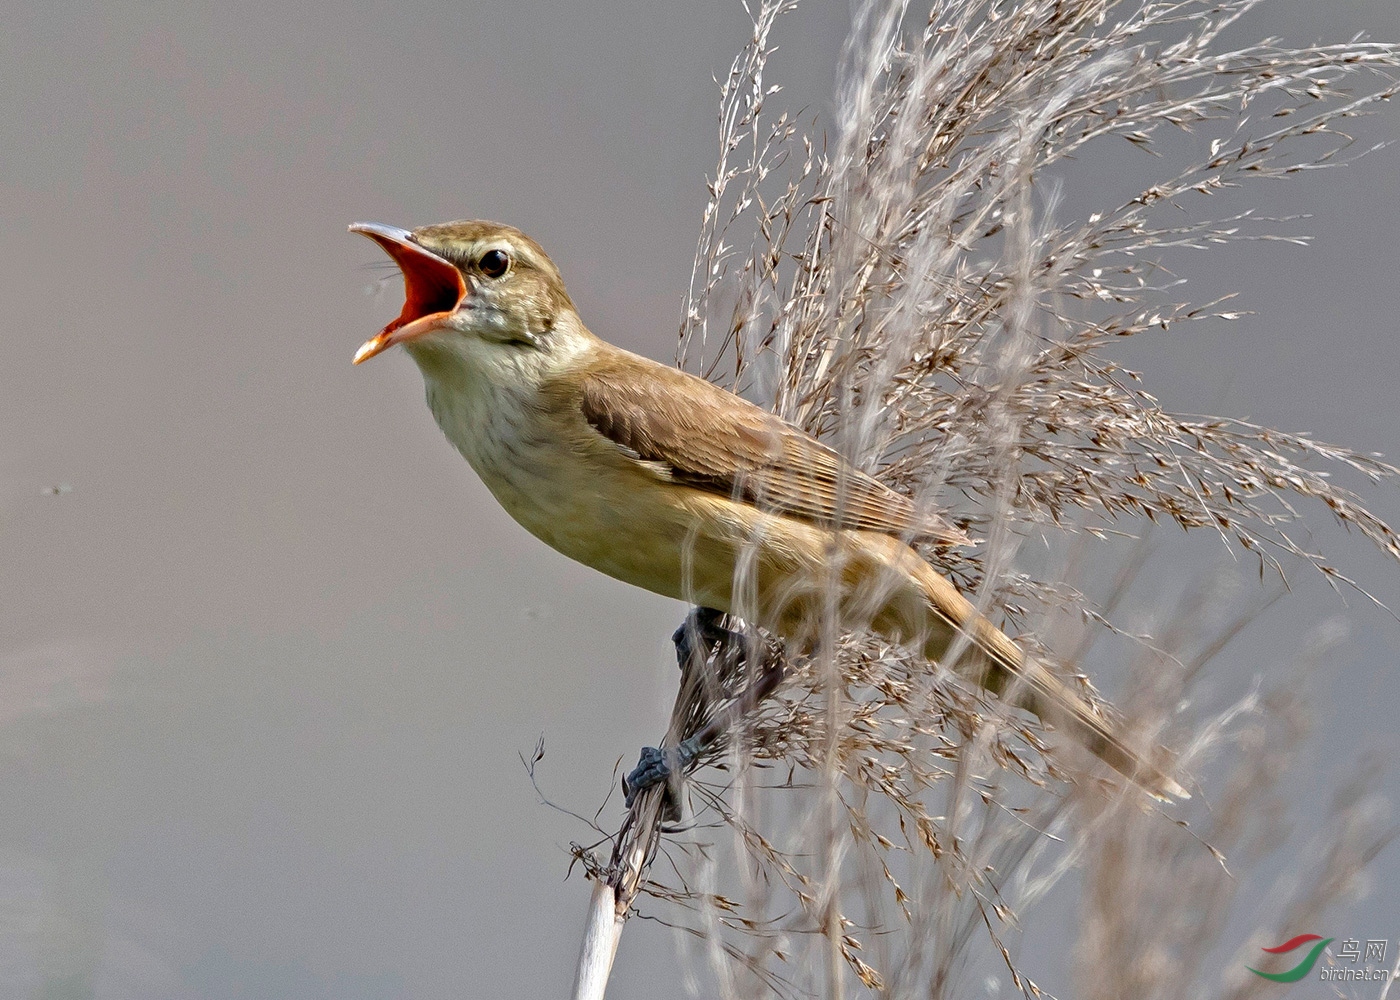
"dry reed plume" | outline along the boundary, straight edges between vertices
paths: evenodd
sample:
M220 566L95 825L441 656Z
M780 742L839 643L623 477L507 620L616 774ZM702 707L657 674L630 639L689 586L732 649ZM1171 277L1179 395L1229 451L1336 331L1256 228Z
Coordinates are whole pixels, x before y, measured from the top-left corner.
M632 875L661 917L683 926L722 996L971 996L994 971L1029 997L1040 992L1012 955L1029 908L1068 873L1084 882L1077 964L1087 997L1262 996L1235 961L1220 981L1199 979L1237 887L1226 867L1260 847L1280 810L1279 783L1308 724L1302 703L1314 651L1222 716L1178 710L1220 649L1249 618L1250 596L1207 576L1149 631L1122 628L1139 550L1114 540L1158 522L1214 533L1276 580L1303 563L1344 588L1356 585L1307 539L1309 518L1331 516L1400 561L1400 538L1353 490L1400 476L1379 458L1238 420L1172 415L1110 357L1115 339L1236 316L1221 303L1186 305L1163 261L1176 253L1280 236L1250 212L1196 220L1206 197L1251 182L1337 165L1365 152L1342 127L1395 93L1400 47L1366 41L1292 49L1270 40L1233 47L1257 1L1136 3L1095 0L937 0L927 16L900 2L859 3L842 57L832 118L820 126L766 110L775 92L764 73L790 0L766 0L753 10L754 36L721 84L720 143L681 331L680 362L763 402L962 528L981 544L926 554L1043 658L1074 671L1101 641L1133 661L1120 702L1144 746L1158 740L1181 750L1188 775L1226 746L1231 762L1188 826L1142 802L1068 749L1048 749L1044 730L934 667L832 620L819 655L789 663L790 681L758 710L746 711L687 784L692 822L658 842L658 800L625 829L657 863ZM1313 877L1279 906L1304 922L1338 899L1384 840L1373 804L1361 786L1342 792ZM1141 149L1126 198L1074 219L1062 211L1052 179L1123 140ZM743 687L712 672L678 707L673 744ZM606 860L577 849L591 875L608 876ZM1017 544L1034 536L1055 554L1035 556Z

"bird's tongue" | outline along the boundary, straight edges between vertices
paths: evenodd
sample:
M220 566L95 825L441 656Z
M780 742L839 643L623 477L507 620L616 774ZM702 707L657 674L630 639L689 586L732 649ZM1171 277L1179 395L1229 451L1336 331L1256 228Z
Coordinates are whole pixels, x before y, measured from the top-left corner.
M411 327L423 320L453 312L466 294L465 283L458 269L449 262L411 241L410 235L406 230L366 223L353 225L350 229L371 238L397 263L403 275L405 290L405 301L400 315L360 349L355 358L357 363L413 336Z

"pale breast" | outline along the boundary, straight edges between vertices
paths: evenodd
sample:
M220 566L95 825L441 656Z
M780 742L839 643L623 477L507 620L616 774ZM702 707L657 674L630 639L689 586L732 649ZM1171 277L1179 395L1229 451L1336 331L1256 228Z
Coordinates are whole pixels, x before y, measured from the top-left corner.
M542 410L537 395L528 388L507 387L484 380L449 390L429 378L427 385L428 404L439 426L510 515L534 535L574 559L648 589L659 590L667 581L655 577L675 574L665 567L676 566L678 552L679 533L664 526L644 552L631 543L639 512L637 491L620 482L625 470L605 468L576 438L586 428L580 419L572 435L556 416Z
M508 513L532 534L567 556L611 576L659 594L725 609L730 603L736 560L755 538L752 519L771 519L686 486L664 482L596 433L577 412L552 413L531 386L492 380L446 386L428 377L428 403L439 426Z
M570 514L559 505L570 506L567 492L556 482L561 457L557 441L544 432L532 393L474 379L470 385L446 387L430 379L426 382L428 404L440 428L510 514L533 530L533 524L545 518L551 510Z

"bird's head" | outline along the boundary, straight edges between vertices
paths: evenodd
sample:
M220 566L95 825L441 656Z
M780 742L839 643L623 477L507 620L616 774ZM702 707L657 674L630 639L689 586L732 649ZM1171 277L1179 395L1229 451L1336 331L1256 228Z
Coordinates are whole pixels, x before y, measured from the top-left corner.
M406 298L401 314L358 350L353 360L356 364L403 343L415 356L440 351L465 352L486 344L508 351L549 352L560 324L576 316L558 269L535 241L512 227L485 221L460 221L421 227L412 231L371 223L356 223L348 228L377 242L401 268Z

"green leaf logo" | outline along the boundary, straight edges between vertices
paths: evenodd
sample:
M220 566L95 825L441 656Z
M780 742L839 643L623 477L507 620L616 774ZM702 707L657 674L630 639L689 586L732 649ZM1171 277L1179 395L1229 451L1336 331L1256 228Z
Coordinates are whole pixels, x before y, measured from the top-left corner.
M1295 937L1277 946L1261 949L1267 953L1278 954L1290 952L1310 942L1317 942L1302 961L1292 969L1279 973L1267 973L1250 967L1246 967L1256 975L1275 982L1290 983L1299 981L1310 972L1321 953L1334 938L1321 939L1317 934L1303 934Z

